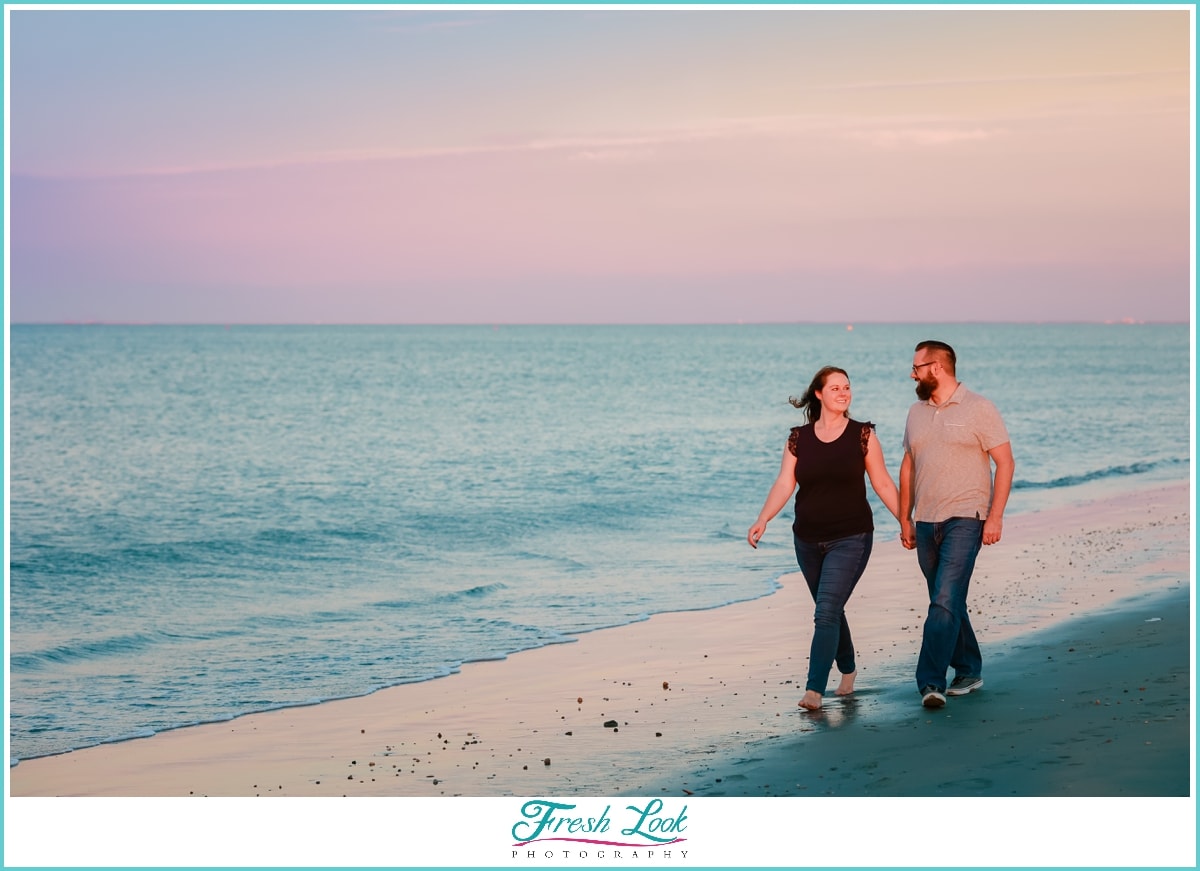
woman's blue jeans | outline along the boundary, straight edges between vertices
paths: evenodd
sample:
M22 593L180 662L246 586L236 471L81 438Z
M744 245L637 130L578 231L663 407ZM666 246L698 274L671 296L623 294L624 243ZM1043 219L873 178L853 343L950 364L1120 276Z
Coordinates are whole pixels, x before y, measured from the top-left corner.
M825 542L807 542L794 537L797 560L815 602L814 631L811 645L806 689L824 694L830 671L835 660L840 673L849 674L856 670L853 642L844 613L844 607L865 569L872 549L873 533L867 532Z
M948 668L953 667L956 676L980 677L982 669L982 655L968 616L966 600L975 563L982 544L983 521L977 518L958 517L939 522L916 522L915 529L918 562L927 582L929 602L916 674L919 691L929 687L945 692Z

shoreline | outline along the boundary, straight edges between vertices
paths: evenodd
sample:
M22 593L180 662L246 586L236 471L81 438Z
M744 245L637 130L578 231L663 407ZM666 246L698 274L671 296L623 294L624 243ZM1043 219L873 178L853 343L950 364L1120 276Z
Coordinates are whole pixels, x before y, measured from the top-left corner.
M309 706L289 707L24 761L8 770L12 795L342 795L501 795L583 791L608 792L618 785L601 765L581 764L596 754L675 756L701 745L724 749L730 739L743 742L787 733L806 667L810 602L800 575L791 571L774 594L709 610L658 614L645 621L582 634L574 642L524 651L507 658L464 664L457 674ZM1189 576L1187 484L1151 487L1122 497L1014 516L1006 521L1005 540L981 553L972 588L973 619L983 648L1098 608L1137 592L1169 586L1169 579ZM917 654L924 611L924 584L911 554L894 541L881 541L847 611L860 653L859 694L911 681L907 673ZM393 772L387 780L355 777L358 757ZM422 757L420 762L399 767L395 758ZM464 761L444 756L453 745ZM610 720L620 721L617 731L602 728ZM248 763L260 769L256 777L243 770Z
M802 580L794 567L772 579L774 588L753 596L700 607L653 613L627 623L598 626L594 629L580 630L562 640L460 662L438 673L405 680L399 683L377 686L358 693L305 700L245 711L211 719L154 728L148 727L93 743L22 757L9 754L8 765L11 769L23 764L150 738L179 731L234 722L250 717L297 709L304 709L369 697L378 693L450 678L479 663L508 661L513 657L562 645L572 644L587 636L635 625L665 614L681 614L706 613L761 600L778 594L785 579L792 575ZM1006 522L1019 515L1011 512L1015 505L1022 515L1057 511L1117 498L1128 492L1138 492L1183 485L1179 481L1155 479L1132 486L1128 479L1101 478L1058 490L1042 492L1036 508L1021 505L1021 490L1010 501L1010 515ZM898 541L898 533L892 529L888 534L876 538L875 548L887 547ZM784 547L790 557L789 542Z
M811 600L798 572L784 573L774 594L709 610L667 613L498 660L471 663L447 677L383 689L365 696L267 712L27 761L9 769L9 850L32 836L41 846L29 853L65 865L80 846L54 837L66 821L87 837L83 865L94 865L106 838L117 851L170 850L169 833L211 816L233 830L299 814L350 814L349 826L396 818L398 800L408 825L435 833L449 804L419 799L454 798L453 807L511 814L515 796L558 796L570 799L638 794L720 809L724 820L755 799L724 796L770 795L766 819L836 782L842 796L903 795L927 799L966 794L988 803L998 796L1137 795L1139 802L1185 803L1194 858L1194 798L1177 799L1178 778L1163 790L1127 779L1128 791L1092 778L1090 792L1061 789L1056 771L1079 768L1077 759L1021 768L1019 752L989 769L989 787L955 777L916 779L895 769L916 750L959 730L968 745L995 737L965 714L995 708L977 719L999 723L1021 688L1043 676L1005 670L1082 626L1105 624L1142 603L1191 600L1191 483L1163 484L1006 518L1004 540L980 554L972 588L972 615L985 657L985 688L936 712L923 711L912 676L925 608L924 582L913 555L893 540L881 540L847 610L861 661L856 693L849 701L828 694L822 716L799 712L811 622ZM1192 708L1190 668L1163 683L1137 682L1148 689L1120 713L1155 710L1155 724L1097 722L1127 773L1137 771L1136 729L1158 729L1155 766L1187 764L1187 749L1178 747L1181 710ZM1134 673L1145 670L1159 644L1192 661L1191 626L1180 636L1180 605L1159 621L1126 626L1118 646ZM168 842L128 843L129 810L153 796L220 797L216 802L187 802L182 821L157 821ZM786 758L819 753L872 758L871 775L835 761L840 780ZM1005 725L1014 746L1049 735L1039 710ZM868 816L879 801L890 805L882 831L911 812L883 798L863 798ZM343 843L323 861L342 865L372 845ZM1089 682L1092 706L1085 715L1116 711L1115 701ZM253 815L237 808L259 796L310 796L313 802L255 802ZM834 826L845 810L805 805L805 812ZM1081 637L1068 661L1096 663ZM186 861L221 865L211 845ZM731 766L758 792L731 790ZM386 798L348 809L341 796ZM289 863L287 849L276 843L270 864ZM294 862L317 862L311 841ZM910 746L881 735L887 730L909 734ZM755 764L777 773L769 781L753 776ZM1054 728L1070 728L1057 702ZM162 852L151 852L144 862L164 864ZM86 800L40 799L35 796L83 796ZM1170 638L1144 634L1146 629L1172 631ZM315 820L312 825L329 835L335 827ZM1138 811L1122 806L1120 820ZM784 751L774 762L764 751Z

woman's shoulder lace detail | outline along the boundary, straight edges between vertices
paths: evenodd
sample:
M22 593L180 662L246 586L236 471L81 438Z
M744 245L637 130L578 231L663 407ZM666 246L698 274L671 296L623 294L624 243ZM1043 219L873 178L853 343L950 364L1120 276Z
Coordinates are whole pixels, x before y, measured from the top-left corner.
M801 427L795 427L791 428L787 444L789 452L794 456L798 456L798 442L800 435Z
M868 451L870 434L875 427L873 423L868 421L861 423L860 436L860 443L863 456L865 457Z

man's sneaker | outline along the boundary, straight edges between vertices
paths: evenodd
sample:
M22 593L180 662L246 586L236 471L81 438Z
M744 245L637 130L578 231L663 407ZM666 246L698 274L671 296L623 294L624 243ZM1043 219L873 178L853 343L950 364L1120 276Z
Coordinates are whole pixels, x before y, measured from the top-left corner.
M931 686L922 689L922 703L925 708L940 708L944 706L946 702L946 697L942 692Z
M983 679L979 677L956 676L945 693L950 696L958 696L965 695L983 687Z

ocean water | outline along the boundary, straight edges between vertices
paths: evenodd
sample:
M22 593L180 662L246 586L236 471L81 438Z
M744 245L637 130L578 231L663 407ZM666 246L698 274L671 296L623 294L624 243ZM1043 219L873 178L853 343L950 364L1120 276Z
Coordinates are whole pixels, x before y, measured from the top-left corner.
M1188 325L867 325L306 327L14 326L10 330L9 735L12 762L283 706L305 705L450 674L466 662L491 659L668 611L711 608L769 594L794 566L786 508L755 553L743 540L777 472L788 429L803 421L787 401L827 362L848 369L854 390L853 416L874 421L891 471L897 474L904 417L914 398L908 372L914 343L927 337L948 340L960 352L959 378L998 404L1010 429L1019 469L1010 512L1028 511L1087 489L1186 479L1190 473L1190 331ZM872 494L880 540L896 537L896 525Z

